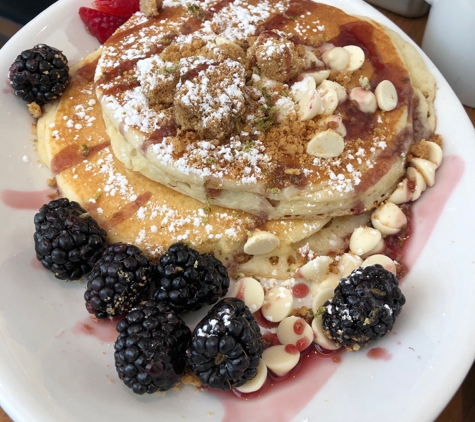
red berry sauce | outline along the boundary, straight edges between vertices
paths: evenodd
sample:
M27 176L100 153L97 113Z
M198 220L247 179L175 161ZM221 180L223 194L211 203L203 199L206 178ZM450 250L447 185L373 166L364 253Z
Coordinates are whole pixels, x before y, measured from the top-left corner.
M302 298L306 297L309 293L309 288L307 284L303 283L299 283L292 287L292 293L294 297L299 299Z
M57 190L47 189L39 191L24 191L5 189L0 192L0 197L3 203L8 207L20 210L38 210L43 205L60 196Z
M380 347L376 347L371 349L367 352L367 356L371 359L376 360L381 360L388 361L392 359L392 354L391 354L385 349Z

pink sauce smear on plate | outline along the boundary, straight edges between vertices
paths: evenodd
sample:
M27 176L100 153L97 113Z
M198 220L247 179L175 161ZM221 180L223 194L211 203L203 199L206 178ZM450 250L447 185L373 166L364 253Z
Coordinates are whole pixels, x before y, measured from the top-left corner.
M436 172L436 181L434 186L425 190L419 200L415 202L412 208L413 213L412 220L412 234L403 251L405 265L409 269L414 265L427 242L444 208L447 201L463 175L465 168L465 163L463 159L456 155L451 155L443 158L442 166Z
M380 347L376 347L371 349L367 352L367 355L370 359L375 360L381 360L388 361L392 359L392 354L387 351L386 349Z
M285 422L290 420L304 408L337 370L341 361L341 351L331 352L324 354L318 351L312 345L306 352L302 353L300 362L296 369L283 378L268 379L266 384L258 392L250 394L243 394L239 397L234 393L211 390L207 390L211 394L218 397L225 409L225 414L223 421L227 422L248 420L253 421L260 421Z
M118 334L116 330L116 325L120 319L115 319L111 320L107 319L101 320L97 320L91 317L88 317L83 320L76 323L72 329L72 333L79 335L83 335L95 337L102 342L109 343L113 343L116 341Z
M0 192L0 197L3 203L9 207L20 210L38 210L45 204L50 202L54 198L59 197L58 192L51 189L47 189L39 191L24 191L5 189Z

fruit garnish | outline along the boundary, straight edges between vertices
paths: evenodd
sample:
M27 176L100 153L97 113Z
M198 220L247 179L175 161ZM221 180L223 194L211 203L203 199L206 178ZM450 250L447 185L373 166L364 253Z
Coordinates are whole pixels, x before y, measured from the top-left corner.
M136 12L140 11L139 0L95 0L92 5L100 11L114 15L122 17L129 18Z
M203 305L216 303L218 299L227 293L229 286L229 277L226 269L220 261L210 254L202 254L182 243L175 243L169 247L168 251L161 256L156 268L158 274L155 280L156 289L153 295L154 300L167 302L176 313L184 313L200 309Z
M102 44L123 24L127 21L128 18L117 16L94 9L86 7L79 7L79 15L90 33Z
M241 299L229 297L218 302L196 326L193 333L191 343L186 352L187 363L194 374L198 377L202 384L214 389L227 390L241 386L256 376L258 372L258 368L263 351L263 344L260 329L249 309Z
M28 103L34 103L41 105L45 103L59 98L67 87L69 80L69 71L67 59L61 51L45 44L39 44L31 48L22 52L17 57L10 67L8 77L15 94Z
M394 323L406 300L399 287L397 278L379 264L357 268L346 278L342 278L334 291L334 297L324 303L323 328L325 335L333 340L336 345L343 346L349 351L355 351L365 346L369 343L382 337L392 330Z
M87 277L87 287L84 296L88 312L100 319L124 314L143 299L146 295L152 283L153 265L138 247L120 242L108 246L103 252L102 256Z
M190 342L191 334L190 330L181 318L175 314L165 302L157 302L150 300L136 307L127 314L125 318L117 324L118 337L114 346L115 350L114 356L116 369L121 380L137 394L151 394L157 391L166 391L174 387L180 380L186 368L185 351Z
M76 202L70 201L66 198L60 198L43 205L34 218L35 230L34 237L36 256L45 268L53 272L56 278L67 280L78 280L90 272L106 243L107 234L89 214Z

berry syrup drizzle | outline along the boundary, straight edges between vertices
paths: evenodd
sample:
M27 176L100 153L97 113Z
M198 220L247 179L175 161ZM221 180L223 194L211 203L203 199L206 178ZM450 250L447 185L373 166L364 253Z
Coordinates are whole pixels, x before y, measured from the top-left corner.
M40 261L35 257L31 259L30 264L31 267L36 270L44 270L44 268Z
M308 286L304 283L300 283L293 286L292 291L293 296L296 298L303 298L307 296L310 290Z
M386 238L386 249L385 254L402 265L404 269L402 276L398 277L401 285L405 276L416 262L430 237L433 230L453 190L457 185L463 175L465 167L465 163L462 158L456 155L451 155L444 158L441 167L437 170L435 188L429 188L424 191L421 198L414 203L404 205L401 207L408 207L405 211L408 217L408 224L405 230L399 234Z

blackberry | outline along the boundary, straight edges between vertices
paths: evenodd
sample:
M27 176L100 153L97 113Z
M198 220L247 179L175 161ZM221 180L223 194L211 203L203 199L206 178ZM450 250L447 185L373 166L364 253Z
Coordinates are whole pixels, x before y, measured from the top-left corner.
M166 301L178 313L198 310L205 304L214 304L221 297L227 293L229 286L229 277L226 269L219 260L209 254L202 254L182 243L175 243L169 247L168 251L161 256L157 266L158 277L155 281L156 289L152 297L158 301Z
M256 376L259 362L263 352L263 342L260 329L252 314L243 301L237 298L225 298L216 304L198 324L193 333L191 344L186 353L187 362L191 369L203 384L215 389L228 390L242 385Z
M349 351L355 351L373 341L382 337L392 330L394 323L406 300L399 287L397 278L390 272L385 269L380 265L375 265L356 269L346 278L342 278L335 290L334 297L324 304L322 317L324 333L337 344L343 346Z
M34 217L35 230L34 237L35 249L37 258L45 268L52 271L57 279L76 280L90 272L94 264L106 244L106 232L98 224L77 202L70 201L66 198L60 198L42 206L38 213Z
M106 248L94 267L87 277L87 287L84 295L87 311L100 319L124 314L143 299L150 289L154 272L152 263L137 246L121 243L115 243Z
M151 393L168 390L178 383L186 367L185 352L191 338L191 332L180 317L176 315L166 303L150 300L133 309L116 325L119 335L115 344L115 365L120 379L137 394Z
M67 59L61 51L44 44L38 44L32 48L24 51L19 55L10 67L9 72L9 80L15 94L28 103L36 103L40 105L53 100L59 98L65 90L69 81L69 71Z

